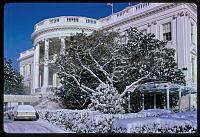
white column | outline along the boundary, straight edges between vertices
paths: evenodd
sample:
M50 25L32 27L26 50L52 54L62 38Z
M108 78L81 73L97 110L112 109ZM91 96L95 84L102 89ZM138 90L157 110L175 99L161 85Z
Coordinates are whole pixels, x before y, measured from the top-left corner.
M131 108L130 103L130 92L128 92L128 112L130 113Z
M144 110L144 93L143 91L142 98L142 110Z
M166 90L167 102L167 110L169 110L169 88L168 86Z
M158 31L158 26L156 21L154 22L152 22L150 27L151 33L155 34L155 38L158 39L159 38L158 34L159 36Z
M42 87L42 74L40 72L40 87Z
M35 53L35 46L34 49L34 56L33 63L33 67L32 80L33 81L32 84L32 89L31 93L34 94L35 92L35 56L36 58ZM22 67L22 74L23 72L23 65Z
M191 100L192 102L191 97L191 92L189 92L189 109L191 112Z
M61 43L60 54L63 54L64 56L65 52L65 37L61 36L63 37L60 37Z
M181 90L182 90L180 86L179 91L179 112L181 112Z
M185 17L183 12L180 12L177 17L177 29L176 27L177 31L176 40L178 59L177 57L178 68L182 68L187 67L186 60L187 56L190 56L186 54L187 46L188 39L187 41L188 36L187 35L189 31L186 29L188 29L187 20L189 20ZM187 71L183 72L186 74L186 80L187 78Z
M159 26L159 31L160 29L159 33L160 31L159 35L159 39L162 40L163 40L163 25L161 23Z
M40 87L39 84L40 86L39 72L39 65L40 51L40 47L39 43L37 43L35 48L34 57L35 57L34 64L35 65L34 68L34 90Z
M45 48L44 53L44 68L43 79L43 83L42 92L47 92L48 85L49 81L49 70L48 66L49 58L49 40L47 39L45 39L45 43L44 48Z
M151 24L147 24L147 34L149 33L153 33L151 31Z
M197 48L197 26L198 25L194 24L194 39L195 45Z
M156 93L154 93L154 109L156 109Z
M53 74L53 87L56 87L57 81L57 76L55 72Z

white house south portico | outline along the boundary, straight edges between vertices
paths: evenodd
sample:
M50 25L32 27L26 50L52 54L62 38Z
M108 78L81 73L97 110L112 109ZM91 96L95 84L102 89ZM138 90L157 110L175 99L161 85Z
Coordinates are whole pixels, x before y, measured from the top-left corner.
M34 47L33 46L34 52L33 71L32 94L37 93L35 92L40 92L44 94L48 92L48 88L52 87L56 87L59 86L59 81L57 73L56 75L56 70L54 70L50 67L52 63L54 63L57 55L60 53L60 54L64 54L64 49L66 48L65 39L70 36L74 34L83 32L87 34L90 34L95 30L99 29L99 24L97 20L89 18L83 17L65 16L61 16L63 17L59 17L47 19L36 24L35 27L34 31L32 34L32 39Z

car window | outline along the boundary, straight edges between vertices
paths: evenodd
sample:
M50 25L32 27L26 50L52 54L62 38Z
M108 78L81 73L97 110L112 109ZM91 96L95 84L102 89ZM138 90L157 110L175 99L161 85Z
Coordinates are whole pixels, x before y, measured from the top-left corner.
M19 107L18 105L18 110L36 110L32 107L34 106L26 105L20 105Z
M15 106L13 109L13 111L16 111L18 107L19 106Z

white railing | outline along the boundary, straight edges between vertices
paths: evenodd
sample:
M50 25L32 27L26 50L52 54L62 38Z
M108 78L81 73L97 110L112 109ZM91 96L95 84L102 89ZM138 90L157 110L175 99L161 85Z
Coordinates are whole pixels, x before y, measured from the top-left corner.
M83 25L84 26L93 27L97 28L99 24L98 21L98 20L90 18L83 17L69 16L60 16L62 17L57 17L44 20L38 23L34 26L34 32L39 30L42 29L50 27L60 26L71 25L75 25L79 26Z
M125 8L125 9L119 12L115 13L114 14L104 18L99 19L100 22L102 26L103 27L113 22L113 21L116 22L122 19L124 19L137 14L153 8L164 4L165 3L141 3L139 4Z

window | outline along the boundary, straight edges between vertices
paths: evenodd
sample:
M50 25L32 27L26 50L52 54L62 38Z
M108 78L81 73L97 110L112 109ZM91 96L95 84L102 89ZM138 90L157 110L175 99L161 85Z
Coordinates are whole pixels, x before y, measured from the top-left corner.
M192 74L192 82L195 82L195 59L193 57L191 61L192 65L191 67L193 68L191 68Z
M25 66L23 66L23 71L22 75L25 76Z
M29 75L29 65L26 65L26 75Z
M195 37L194 39L195 35L195 27L192 23L191 26L191 40L192 44L195 43Z
M31 72L32 66L30 63L29 68L29 73L31 76L32 70Z
M164 24L163 25L163 40L171 41L170 40L172 39L171 32L171 22Z

